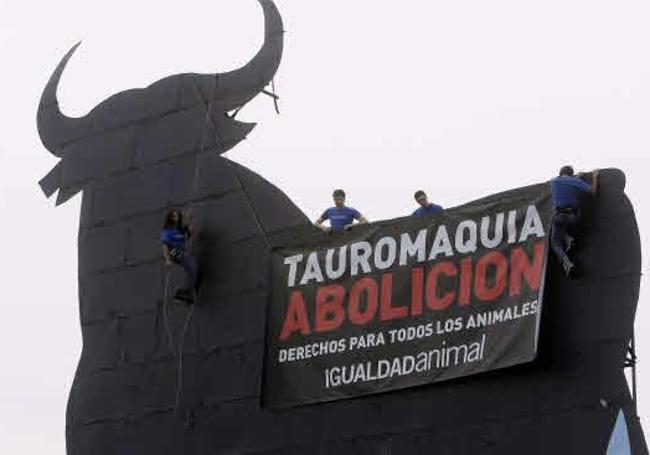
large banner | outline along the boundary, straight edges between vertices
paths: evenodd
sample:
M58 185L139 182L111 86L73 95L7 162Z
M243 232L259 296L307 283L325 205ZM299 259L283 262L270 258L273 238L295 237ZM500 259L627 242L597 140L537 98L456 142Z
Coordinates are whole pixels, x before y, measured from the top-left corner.
M494 196L429 217L409 217L357 227L346 233L315 235L307 230L287 246L275 248L272 255L272 287L268 311L263 399L265 406L276 407L334 400L431 383L528 362L536 356L551 209L548 185L536 185Z

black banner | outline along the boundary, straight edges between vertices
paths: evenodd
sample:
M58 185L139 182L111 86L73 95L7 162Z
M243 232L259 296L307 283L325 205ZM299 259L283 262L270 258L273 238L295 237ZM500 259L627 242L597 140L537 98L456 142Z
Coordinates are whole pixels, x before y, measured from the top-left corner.
M266 406L277 407L334 400L445 380L531 361L536 354L551 213L548 185L542 184L507 192L428 217L409 217L357 227L343 234L315 234L307 229L287 246L275 248L272 255L272 289L268 312L263 401Z

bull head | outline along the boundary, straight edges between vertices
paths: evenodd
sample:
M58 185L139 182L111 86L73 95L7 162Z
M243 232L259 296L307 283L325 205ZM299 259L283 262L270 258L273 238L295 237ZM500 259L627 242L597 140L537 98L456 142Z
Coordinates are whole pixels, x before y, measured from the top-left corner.
M174 153L187 153L200 147L210 147L220 154L228 150L244 139L256 124L237 122L229 112L238 110L263 91L272 79L280 63L283 45L282 20L272 0L258 0L263 8L265 21L265 35L262 47L253 59L241 68L226 73L206 74L187 73L170 76L142 89L127 90L112 96L98 105L83 118L70 118L61 112L57 98L57 88L66 65L79 44L72 47L57 66L42 94L37 115L38 132L45 147L61 160L39 183L48 197L58 190L57 205L66 201L83 188L85 182L118 170L115 165L104 168L90 161L102 160L98 153L110 154L118 153L123 141L115 140L115 132L140 126L137 136L147 138L147 120L156 119L159 124L162 117L182 112L187 126L178 134L195 135L177 146ZM148 146L149 150L161 150L157 155L147 152L148 156L136 158L151 163L170 157L163 147ZM89 145L97 137L96 146ZM117 134L123 138L126 134Z

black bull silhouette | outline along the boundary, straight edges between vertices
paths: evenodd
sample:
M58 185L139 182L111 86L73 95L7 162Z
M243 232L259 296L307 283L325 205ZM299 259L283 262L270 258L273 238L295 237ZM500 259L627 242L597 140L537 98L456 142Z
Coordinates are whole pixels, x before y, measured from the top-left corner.
M154 453L182 453L186 449L168 419L178 420L178 411L174 413L177 359L169 345L163 321L164 276L158 239L164 212L168 207L191 207L199 234L196 247L205 276L198 304L188 325L183 348L183 419L201 409L207 413L230 401L258 395L264 331L267 245L286 228L309 222L299 209L277 188L249 170L220 156L245 138L255 125L237 121L229 113L247 104L270 83L280 63L283 46L282 20L272 0L260 0L265 20L264 44L254 58L242 68L222 74L179 74L161 80L144 89L129 90L110 97L82 118L68 118L59 111L56 90L65 66L77 46L70 50L55 70L42 95L38 111L38 130L46 149L62 159L40 183L48 197L58 189L57 206L82 190L82 209L79 234L79 288L83 349L67 407L67 433L68 453ZM188 308L169 307L169 326L177 352ZM115 428L132 419L149 422L135 432Z
M625 178L619 171L604 172L601 194L591 216L596 227L586 233L583 252L588 279L574 286L562 278L556 263L550 260L539 356L533 363L472 378L350 400L273 412L260 407L265 319L268 246L292 234L292 227L309 225L307 218L281 191L251 171L219 156L245 138L254 125L236 121L231 114L264 90L278 68L282 52L282 21L272 0L259 0L265 16L265 41L259 53L244 67L224 74L180 74L163 79L146 88L123 92L106 100L81 119L68 118L60 112L55 92L73 48L62 60L44 90L38 112L38 129L45 147L61 160L40 183L47 196L58 190L57 205L82 191L79 237L79 288L83 349L68 401L66 439L69 454L294 454L431 453L452 454L523 453L602 453L619 408L625 409L635 454L647 452L621 368L633 323L639 288L640 252L638 230L631 205L623 193ZM206 277L191 318L188 307L170 306L167 332L164 299L164 275L158 238L165 208L191 206L199 233L197 250ZM179 380L178 358L183 362Z

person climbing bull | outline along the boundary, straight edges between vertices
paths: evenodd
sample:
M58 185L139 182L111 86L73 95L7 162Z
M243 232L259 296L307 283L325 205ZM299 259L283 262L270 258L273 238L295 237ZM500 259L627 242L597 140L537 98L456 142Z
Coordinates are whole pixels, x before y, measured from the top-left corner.
M587 195L596 196L598 185L598 169L592 172L592 181L591 185L582 179L585 174L581 173L576 176L571 166L563 166L559 172L559 176L554 178L550 182L554 212L551 239L551 247L560 261L566 275L572 278L576 273L576 266L569 256L569 252L574 249L576 240L570 233L576 227L580 221L582 200Z
M315 223L316 226L327 232L331 231L338 232L352 228L355 219L360 224L368 223L368 220L357 210L351 207L345 206L346 194L342 189L338 189L333 192L333 199L336 206L326 209ZM327 219L330 223L330 228L322 224Z
M190 243L194 236L194 228L191 223L185 224L183 220L183 214L177 209L171 209L166 213L162 232L160 238L162 245L164 259L166 267L170 267L175 264L181 267L185 273L185 282L183 287L176 292L175 298L188 303L192 303L200 284L200 275L196 259L189 249ZM187 214L187 218L191 220L191 214Z

